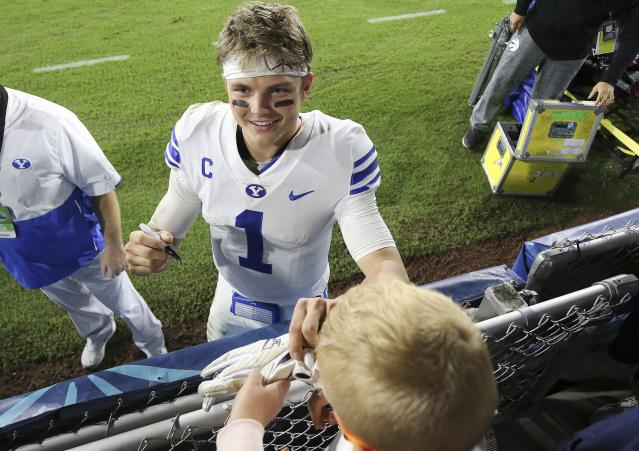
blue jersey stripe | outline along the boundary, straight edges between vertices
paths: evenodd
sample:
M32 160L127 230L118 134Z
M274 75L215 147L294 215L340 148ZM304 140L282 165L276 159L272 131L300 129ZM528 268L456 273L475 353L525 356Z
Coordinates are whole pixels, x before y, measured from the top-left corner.
M171 137L173 141L174 142L176 147L179 147L179 145L175 132L175 128L172 129Z
M180 168L180 166L176 164L172 161L169 158L165 153L165 161L168 166L178 169Z
M381 172L378 172L377 176L370 181L370 182L363 186L355 189L350 190L350 195L354 195L362 193L369 190L373 188L377 181L380 180L381 176Z
M376 152L376 149L374 145L367 154L357 160L354 164L354 169L356 168L365 162L372 154Z
M177 149L169 142L166 147L165 151L171 158L175 163L180 164L181 162L181 155L178 149Z
M166 163L171 167L177 168L181 168L180 167L179 161L176 161L173 157L170 152L170 144L168 144L166 149L165 150L164 155Z
M353 184L350 186L351 190L359 189L360 187L370 185L375 182L374 181L378 179L381 172L379 168L376 168L374 171L365 178L358 183Z
M88 196L76 188L62 205L36 218L14 222L17 237L13 239L0 239L0 260L8 272L22 285L28 288L40 288L65 278L95 258L104 247L104 242L98 219L92 209Z
M378 170L378 161L376 157L370 165L363 170L359 172L354 173L351 178L351 186L355 185L362 182L365 178L369 176Z

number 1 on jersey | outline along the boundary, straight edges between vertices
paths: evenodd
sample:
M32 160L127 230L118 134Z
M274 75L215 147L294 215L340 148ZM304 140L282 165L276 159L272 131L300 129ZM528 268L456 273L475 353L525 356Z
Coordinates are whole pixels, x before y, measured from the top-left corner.
M264 254L264 248L262 232L263 212L249 210L245 210L236 217L235 226L245 230L247 239L247 257L239 256L239 262L240 266L254 270L263 273L272 274L272 265L263 262Z

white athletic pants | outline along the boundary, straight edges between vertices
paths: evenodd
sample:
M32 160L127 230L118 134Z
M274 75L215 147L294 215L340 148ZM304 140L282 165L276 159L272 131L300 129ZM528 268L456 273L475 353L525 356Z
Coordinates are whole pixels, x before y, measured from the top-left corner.
M153 314L144 300L133 286L125 271L113 279L101 275L100 259L98 255L95 259L66 278L42 288L41 291L54 302L66 311L81 336L94 344L100 344L110 337L115 326L113 319L114 312L120 316L130 329L134 343L148 356L156 355L164 350L164 338L160 322Z

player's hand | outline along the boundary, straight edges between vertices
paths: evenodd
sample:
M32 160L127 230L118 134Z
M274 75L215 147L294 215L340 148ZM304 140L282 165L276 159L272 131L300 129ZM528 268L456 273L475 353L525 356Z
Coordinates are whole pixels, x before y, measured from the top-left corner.
M520 15L514 12L512 12L509 19L511 32L514 32L521 28L523 25L525 21L525 16Z
M106 244L100 255L101 274L111 279L117 277L126 267L126 262L124 246L120 243L116 245Z
M137 275L147 275L162 271L166 268L171 258L162 250L166 244L173 244L174 240L172 234L163 230L159 232L163 239L161 240L151 237L140 231L132 231L129 237L129 242L125 245L126 255L126 260L129 271Z
M320 389L314 391L307 403L307 405L311 418L316 429L323 429L329 424L337 424L337 420L334 413L329 404L322 390Z
M587 99L591 99L596 95L596 105L600 107L606 107L614 102L614 87L606 82L598 82L592 89Z
M280 380L267 385L263 385L262 380L262 374L257 370L253 370L236 396L232 406L229 422L234 420L245 419L253 419L259 422L265 427L274 417L281 410L285 396L288 391L290 384L288 380Z
M335 300L326 299L317 297L318 298L303 298L299 299L295 307L291 320L289 330L289 352L292 358L296 360L302 360L303 356L302 351L303 347L315 348L319 341L319 330L328 313L335 304Z

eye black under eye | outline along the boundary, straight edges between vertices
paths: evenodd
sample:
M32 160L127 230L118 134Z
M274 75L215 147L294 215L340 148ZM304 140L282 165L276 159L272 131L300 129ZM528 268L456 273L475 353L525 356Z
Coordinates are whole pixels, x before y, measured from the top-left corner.
M283 99L285 100L278 101L274 103L274 106L277 107L283 107L292 105L295 102L291 99Z
M236 106L244 108L250 107L247 101L237 99L233 99L232 102L233 105Z

